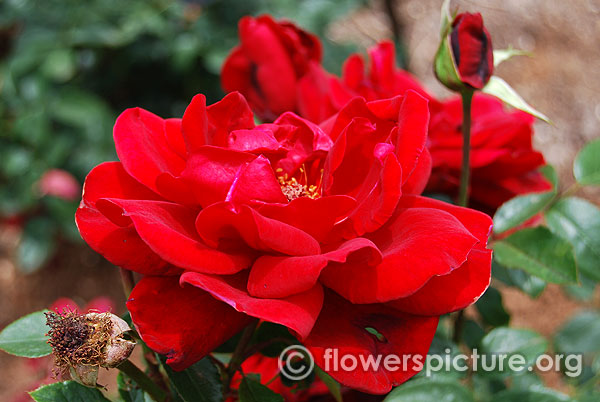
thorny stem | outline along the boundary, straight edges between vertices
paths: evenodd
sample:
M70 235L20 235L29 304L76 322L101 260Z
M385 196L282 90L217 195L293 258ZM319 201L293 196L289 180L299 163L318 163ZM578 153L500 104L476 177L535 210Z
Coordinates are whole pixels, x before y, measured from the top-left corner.
M229 393L231 381L235 373L240 367L244 360L248 346L260 321L255 320L243 330L241 337L235 349L225 373L224 374L224 380L225 395Z
M471 107L474 90L466 90L461 93L462 99L462 109L463 113L462 130L463 138L462 161L459 192L458 201L458 206L466 207L468 204L470 173L471 117ZM453 339L457 344L460 340L464 320L464 310L460 310L456 315L454 323Z
M145 392L157 402L164 402L166 399L166 392L162 389L155 383L141 370L129 360L125 360L124 362L120 364L117 368L118 369L129 377Z

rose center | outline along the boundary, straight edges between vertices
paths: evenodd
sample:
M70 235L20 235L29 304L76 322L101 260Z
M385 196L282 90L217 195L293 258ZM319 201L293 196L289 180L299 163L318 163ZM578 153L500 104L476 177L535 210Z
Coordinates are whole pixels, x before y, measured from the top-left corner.
M301 182L295 177L289 177L287 173L283 173L282 169L277 169L276 171L278 180L284 195L285 195L289 202L301 197L307 197L313 199L317 199L321 197L320 186L305 184L302 183L307 181L304 168L300 168L301 178Z

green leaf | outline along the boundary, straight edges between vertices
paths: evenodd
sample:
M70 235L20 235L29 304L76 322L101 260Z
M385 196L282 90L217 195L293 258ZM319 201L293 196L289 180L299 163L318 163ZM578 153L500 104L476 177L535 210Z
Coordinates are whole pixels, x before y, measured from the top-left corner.
M483 92L494 96L511 106L530 114L550 124L551 122L548 117L535 109L522 99L512 87L502 79L494 75L493 75L482 91Z
M464 323L461 338L470 349L478 348L481 340L485 335L485 331L476 321L468 319Z
M259 382L246 377L244 377L241 382L239 388L239 402L284 402L284 398Z
M65 381L43 386L29 393L34 400L38 402L111 402L97 389L84 386L73 381Z
M537 298L544 290L547 284L545 281L535 276L529 274L520 269L507 268L498 263L495 257L492 264L492 272L493 276L508 285L518 288L533 298Z
M144 392L132 379L127 376L122 372L119 372L117 379L117 383L119 395L123 400L125 402L145 402L147 396Z
M162 364L165 370L171 383L181 398L187 402L218 402L223 401L223 398L220 379L218 371L214 364L208 358L204 358L185 370L178 372L173 371L167 364Z
M588 301L592 299L595 293L597 281L589 278L583 274L579 274L579 284L565 285L563 287L569 297L576 300L581 301Z
M508 325L510 318L509 314L506 311L502 303L502 297L499 291L493 287L489 287L479 300L476 302L475 306L479 312L483 320L491 326L499 326Z
M575 159L573 167L573 171L576 181L583 185L600 185L600 158L598 157L600 154L600 138L587 144L584 148L580 150Z
M326 385L336 402L343 402L341 391L341 387L339 383L335 380L328 374L317 366L315 366L314 369L317 376Z
M499 263L509 268L518 268L547 281L561 284L577 282L577 271L572 246L567 242L554 234L544 227L537 227L533 228L527 228L517 232L502 240L495 242L493 246L495 257Z
M508 46L510 47L506 49L498 49L493 51L494 68L503 62L515 56L531 56L531 53L526 51L521 50L512 48L512 46Z
M511 389L501 392L493 396L491 402L516 402L514 401L523 402L567 402L573 400L568 396L548 388L536 387L527 390Z
M519 372L534 364L537 357L545 352L547 347L547 341L540 335L533 331L525 329L517 329L505 327L500 327L494 329L485 336L481 342L481 349L483 353L490 354L504 354L508 357L504 360L504 366L502 371L498 363L493 371L488 371L482 372L483 375L500 376L502 377ZM523 369L519 371L513 371L508 363L509 358L514 355L521 355L524 359Z
M0 349L8 353L18 356L32 358L36 358L48 355L52 352L51 346L47 344L48 337L45 335L49 329L46 324L46 318L43 311L39 311L25 316L17 320L10 324L0 332Z
M457 381L450 381L440 378L431 380L423 378L423 379L409 381L400 386L395 388L384 400L384 402L429 402L433 401L456 402L465 402L474 401L473 396L469 390Z
M519 196L513 198L501 205L494 215L493 219L494 223L493 229L497 235L518 226L537 214L553 201L555 195L555 191L548 191L550 192L536 193Z
M545 214L547 224L550 229L559 236L567 240L572 244L578 267L582 273L594 280L600 281L600 210L593 204L585 200L574 197L570 197L561 200L554 205Z
M573 318L557 332L554 338L554 342L556 350L562 353L570 354L585 353L600 353L600 313L596 311L584 311Z

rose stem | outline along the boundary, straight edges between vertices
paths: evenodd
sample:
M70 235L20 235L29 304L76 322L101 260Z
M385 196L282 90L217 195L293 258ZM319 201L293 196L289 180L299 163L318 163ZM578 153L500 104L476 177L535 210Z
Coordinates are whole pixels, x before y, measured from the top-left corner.
M122 268L120 268L120 275L125 295L126 299L129 299L129 296L133 289L135 285L135 283L132 271Z
M162 402L166 400L166 392L162 389L155 383L141 370L129 360L125 360L124 362L120 364L117 368L118 369L129 377L145 392L157 402Z
M224 388L225 386L225 394L229 393L230 385L231 381L235 373L239 368L243 362L246 352L248 346L258 325L259 321L254 319L253 322L246 327L243 331L240 339L233 353L226 372L225 375Z
M460 182L458 204L460 206L466 207L468 203L470 172L470 165L471 113L472 99L474 91L469 89L461 92L463 117L462 128L463 139L462 158L462 162ZM453 335L454 342L459 343L464 321L464 310L460 310L455 317Z
M460 182L458 204L460 206L466 207L468 203L468 194L470 170L470 148L471 126L471 103L474 91L472 90L466 90L461 93L462 99L463 120L462 125L463 142L462 157L462 162Z

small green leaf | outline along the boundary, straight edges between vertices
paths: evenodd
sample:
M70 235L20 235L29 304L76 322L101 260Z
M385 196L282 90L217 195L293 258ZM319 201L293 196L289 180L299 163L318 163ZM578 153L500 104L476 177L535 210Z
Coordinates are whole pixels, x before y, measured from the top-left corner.
M590 353L594 354L600 352L600 314L596 311L584 311L573 318L557 332L554 338L554 342L556 350L562 353L572 354L583 353Z
M341 387L339 383L335 380L328 374L317 366L315 366L314 369L317 376L326 385L336 402L343 402L341 391Z
M499 326L508 325L510 318L509 314L506 311L502 303L502 296L498 290L490 286L480 299L476 302L475 306L479 312L484 321L490 325L495 326Z
M43 386L29 393L32 398L37 402L74 402L78 401L93 402L111 402L97 389L84 386L73 381L65 381Z
M284 398L259 382L246 377L244 377L241 382L239 388L239 402L284 402Z
M39 311L25 316L17 320L10 324L0 332L0 349L13 355L31 358L36 358L48 355L52 352L51 346L47 344L48 337L45 335L49 329L46 324L46 318L43 311Z
M587 144L584 148L580 150L575 159L573 169L574 176L578 183L585 185L600 185L600 138Z
M522 402L568 402L573 400L569 396L547 388L537 386L526 390L516 389L510 389L501 392L493 396L491 402L513 402L517 401Z
M502 49L494 50L493 53L494 67L496 67L503 62L515 56L531 56L531 53L526 51L521 50L512 48L512 46L508 46L510 47L506 49Z
M545 215L548 226L555 234L567 240L572 244L578 267L582 273L594 280L600 281L600 210L593 204L585 200L574 197L562 199L550 208Z
M449 379L436 377L435 379L428 379L424 378L407 382L392 390L384 400L384 402L429 402L433 401L456 402L468 402L474 400L471 392L457 381L453 381Z
M520 372L535 363L537 357L545 352L547 347L547 341L540 335L533 331L524 329L517 329L505 327L500 327L494 329L485 336L481 342L481 349L484 354L503 354L507 356L504 360L503 366L501 371L500 363L496 364L494 371L481 372L485 375L500 376L502 377ZM524 359L523 366L520 371L512 371L508 361L512 355L521 355Z
M515 197L504 203L496 212L494 216L494 232L499 234L518 226L538 213L552 201L555 196L554 191L529 194Z
M535 276L533 276L520 269L510 268L505 267L500 264L494 258L492 265L492 272L493 276L508 285L518 288L533 298L537 298L544 290L547 284L545 281Z
M187 402L219 402L223 401L220 378L218 371L214 364L208 358L204 358L185 370L178 372L173 371L167 364L162 364L165 370L171 383L181 398Z
M464 323L461 338L470 349L478 348L481 340L485 335L485 330L476 321L468 319Z
M499 263L509 268L518 268L547 281L561 284L577 282L577 271L572 246L567 242L554 234L544 227L537 227L533 228L527 228L517 232L502 240L496 241L493 245L495 257Z
M548 117L535 109L522 99L512 87L502 79L496 76L492 76L487 84L482 90L482 92L492 95L498 98L509 105L532 115L550 124L551 122Z

